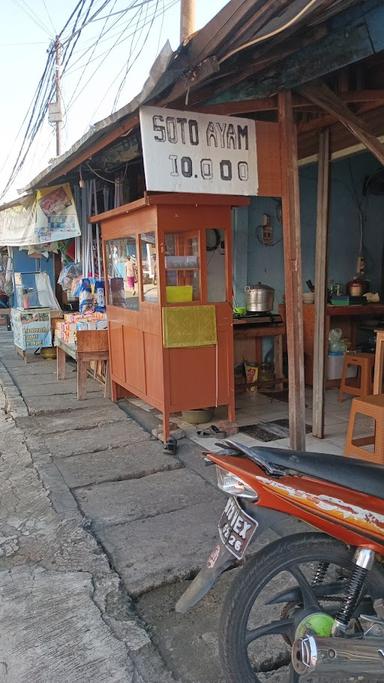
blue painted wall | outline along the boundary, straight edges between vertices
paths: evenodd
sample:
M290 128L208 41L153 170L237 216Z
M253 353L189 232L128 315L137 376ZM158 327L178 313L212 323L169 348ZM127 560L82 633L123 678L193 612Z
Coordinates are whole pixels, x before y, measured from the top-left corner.
M346 284L355 273L360 241L360 207L363 213L364 227L364 254L367 263L366 274L371 282L371 291L380 289L382 252L384 245L384 196L373 196L363 197L362 189L365 177L375 173L380 167L377 161L368 153L362 153L350 158L332 162L331 173L328 279ZM275 199L254 197L248 210L248 237L247 282L252 283L260 281L275 288L275 310L282 301L284 293L284 270L282 236L282 228L277 210L278 203ZM300 168L300 185L302 244L302 261L304 290L308 291L304 281L309 279L314 281L315 273L315 240L316 218L317 165L313 164ZM268 213L272 218L275 246L266 247L257 240L258 228L262 222L263 213ZM244 254L246 239L244 231L234 227L234 254ZM236 278L236 270L239 266L235 262L235 298L239 301L242 297L243 279Z
M345 283L351 279L355 272L360 240L360 205L364 219L364 253L367 263L367 275L371 282L371 290L379 289L381 274L381 257L384 244L384 196L373 196L363 197L362 190L365 177L372 174L380 168L378 162L367 153L362 153L351 158L333 162L331 168L330 214L329 229L329 255L328 278ZM248 249L247 282L252 283L261 281L275 288L275 307L282 302L284 291L284 276L282 230L277 209L278 203L275 199L254 197L248 210ZM303 282L310 279L314 282L317 173L317 165L313 164L300 169L300 182ZM263 213L271 214L276 245L271 247L264 246L257 240L258 228L262 223ZM234 228L234 253L244 254L245 235ZM235 291L236 299L241 299L243 279L239 284L235 276Z

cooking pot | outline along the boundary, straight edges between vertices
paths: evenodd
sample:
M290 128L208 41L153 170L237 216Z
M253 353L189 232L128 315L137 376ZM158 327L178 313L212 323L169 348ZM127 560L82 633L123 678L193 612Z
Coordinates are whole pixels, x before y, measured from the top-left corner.
M356 276L349 282L348 282L346 286L347 292L350 296L356 296L360 297L369 290L369 282L362 278Z
M245 286L246 300L246 307L248 312L252 312L259 313L272 311L274 300L274 289L260 282L258 284Z

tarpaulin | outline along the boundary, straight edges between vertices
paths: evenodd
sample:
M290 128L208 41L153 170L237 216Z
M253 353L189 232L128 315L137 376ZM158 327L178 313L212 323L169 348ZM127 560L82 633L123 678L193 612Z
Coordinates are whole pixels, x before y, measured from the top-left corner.
M80 227L70 185L64 184L38 190L35 194L24 198L16 205L6 208L0 212L0 246L25 246L43 244L72 238L81 235Z

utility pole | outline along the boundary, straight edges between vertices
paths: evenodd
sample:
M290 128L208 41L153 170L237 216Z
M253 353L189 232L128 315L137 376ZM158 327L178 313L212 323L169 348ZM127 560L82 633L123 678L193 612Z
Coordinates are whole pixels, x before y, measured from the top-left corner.
M62 47L59 36L56 36L55 43L55 75L54 79L55 87L55 102L49 103L49 114L48 118L49 122L54 124L56 129L56 156L60 156L61 152L61 130L63 118L62 116L61 97L61 61Z
M195 32L195 28L196 24L195 19L195 0L181 0L180 9L180 43L184 42L189 36Z

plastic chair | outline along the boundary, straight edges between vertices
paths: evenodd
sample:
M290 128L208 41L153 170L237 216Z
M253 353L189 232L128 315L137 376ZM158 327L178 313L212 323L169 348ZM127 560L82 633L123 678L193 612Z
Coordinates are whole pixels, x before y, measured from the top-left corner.
M361 398L354 398L352 401L344 451L345 455L359 458L377 463L384 464L384 394L379 395L372 395ZM365 416L374 419L374 432L366 436L354 437L356 419L358 415ZM369 450L365 447L373 445L373 449Z
M372 379L375 357L374 353L345 353L342 374L339 391L339 401L344 401L343 394L347 394L360 397L372 394L373 383ZM356 378L347 378L348 368L352 366L358 368L358 376L359 384L356 383Z

